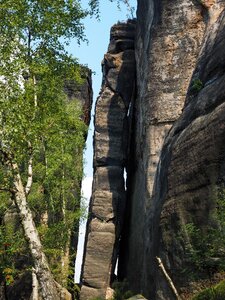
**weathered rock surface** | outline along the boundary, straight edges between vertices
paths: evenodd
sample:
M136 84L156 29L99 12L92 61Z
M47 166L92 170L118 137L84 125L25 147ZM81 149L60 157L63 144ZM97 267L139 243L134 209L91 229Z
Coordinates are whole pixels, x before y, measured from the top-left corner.
M77 100L81 103L83 116L82 116L84 121L86 125L89 125L91 117L91 111L93 99L92 83L92 79L91 70L85 67L80 66L80 69L82 82L79 84L75 81L74 80L66 81L64 87L69 101Z
M168 1L161 1L161 16L155 5L155 22L152 13L153 8L147 9L141 1L139 5L138 29L137 44L137 65L144 68L137 68L137 89L138 95L136 104L134 126L136 131L132 140L137 141L133 149L128 178L128 193L127 222L124 231L124 237L121 249L119 267L121 278L127 278L131 288L138 292L142 292L148 299L172 299L176 298L158 267L155 259L156 255L161 257L167 270L178 288L188 287L188 280L183 272L188 266L185 244L190 243L190 236L181 234L184 225L193 222L204 234L204 228L212 222L211 216L216 206L215 201L218 190L216 186L222 179L221 171L223 167L224 145L224 112L222 104L224 100L223 89L224 60L223 55L223 18L219 16L224 6L224 1L204 2L204 7L191 1L174 1L175 8L171 11L172 3ZM162 152L161 148L165 135L173 123L180 115L189 81L197 60L197 67L191 81L183 112L179 120L170 132ZM148 22L151 34L148 39L149 32L144 34L143 15L149 14ZM175 50L170 43L166 43L166 48L161 45L162 41L172 41L171 36L175 35L174 43L181 46ZM198 94L193 88L197 80L203 88ZM144 49L148 50L147 58L142 56ZM161 160L157 162L161 152ZM156 167L159 171L156 177ZM173 64L168 58L172 58ZM161 22L157 23L158 17Z
M142 153L146 157L144 162L144 168L147 174L147 188L151 196L153 185L155 172L163 140L168 130L181 113L188 85L194 68L204 32L205 25L203 11L201 6L195 4L190 0L180 0L172 1L149 1L149 4L144 4L144 1L139 1L138 8L138 17L136 45L137 71L137 100L136 104L137 112L136 122L137 120L137 131L140 142L136 150L137 154Z
M122 278L127 278L131 283L132 289L137 292L142 292L150 299L154 293L154 275L150 270L154 269L155 265L149 252L149 241L151 234L148 219L152 217L149 209L152 205L152 197L156 171L163 142L166 135L171 127L181 114L185 99L186 92L195 66L205 30L205 9L194 1L183 0L171 1L138 1L136 49L137 71L137 98L135 104L133 119L133 130L130 148L131 157L128 166L128 205L126 209L127 217L124 229L124 235L120 254L119 273Z
M136 295L132 297L127 300L146 300L146 298L145 298L141 295Z
M131 290L144 295L147 299L162 300L177 299L156 262L156 256L160 257L179 293L185 297L193 292L189 284L190 280L184 273L190 266L190 254L185 246L194 248L190 233L184 228L188 224L193 224L199 231L203 239L207 236L207 228L218 225L214 219L217 209L218 189L224 188L225 174L224 170L225 144L225 96L224 92L225 68L224 44L225 36L224 1L219 0L199 1L185 0L139 1L138 3L137 29L135 46L136 62L137 95L135 101L131 101L133 76L131 59L133 43L132 30L126 33L121 25L112 29L109 53L105 56L103 88L96 107L95 126L95 153L94 162L95 172L83 276L84 284L81 295L83 300L96 296L105 297L105 292L111 281L118 250L118 240L122 231L119 254L119 280L127 279ZM125 165L128 172L126 202L122 176ZM195 278L201 279L204 275L204 267L200 275L193 266L192 271ZM132 124L127 121L127 111L132 118ZM124 218L122 213L124 209L122 203L126 203ZM120 66L124 58L124 68ZM209 272L217 272L215 268Z
M224 90L225 78L225 62L224 51L225 29L225 4L218 1L217 6L210 9L217 9L211 13L214 22L209 22L196 68L194 72L187 96L183 113L167 137L163 148L155 186L155 194L152 214L155 214L154 225L156 230L152 243L156 243L156 239L160 238L157 249L178 288L187 286L188 277L184 280L182 274L189 267L187 259L188 255L185 245L192 243L193 250L196 246L187 231L182 233L185 224L194 224L200 232L199 238L205 240L208 233L207 228L216 228L221 208L219 190L224 189L225 177L224 169L225 149L225 94ZM158 293L156 299L167 299L168 292L164 280L158 271L156 281ZM192 265L192 276L201 279L204 275L199 273ZM197 78L203 84L197 92L193 87ZM210 272L217 272L216 264ZM158 231L157 226L158 220L160 225ZM208 272L206 262L205 273ZM201 251L207 251L208 246ZM218 258L220 249L217 249ZM212 237L211 243L215 242Z
M134 95L135 81L135 68L134 45L135 23L131 21L127 23L118 24L112 27L110 43L108 53L104 56L103 65L103 79L102 90L96 104L95 117L94 160L94 174L93 191L90 209L90 215L87 228L87 232L86 251L84 260L82 280L83 284L81 291L81 299L86 300L95 297L106 297L107 289L110 285L114 275L118 253L118 249L125 204L125 198L124 169L127 159L128 131L128 116L130 104Z

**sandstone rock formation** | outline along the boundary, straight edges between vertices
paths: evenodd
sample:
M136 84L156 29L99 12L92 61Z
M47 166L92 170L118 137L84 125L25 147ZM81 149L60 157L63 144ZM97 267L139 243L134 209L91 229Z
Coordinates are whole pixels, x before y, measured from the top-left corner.
M148 270L153 268L152 263L149 267L149 235L148 228L149 208L152 202L152 195L156 171L161 150L165 135L180 115L184 104L186 93L199 52L205 28L204 13L202 6L191 1L180 0L178 1L150 1L149 4L139 1L137 15L137 28L136 47L137 69L137 98L135 104L135 113L133 121L135 131L131 139L136 142L131 145L132 156L128 171L128 196L130 205L126 209L128 216L120 255L121 261L119 268L121 278L127 278L134 284L132 288L138 291L144 291L149 297L149 281L155 282L150 276ZM140 249L145 249L141 256ZM137 273L140 280L135 280Z
M83 115L83 119L86 125L88 126L90 122L91 116L91 111L93 98L92 83L92 79L91 70L85 67L81 66L80 68L81 78L82 82L79 84L73 80L72 80L65 82L65 91L68 97L69 102L75 100L73 99L79 100L82 106Z
M95 168L93 192L90 209L91 217L89 221L83 279L84 284L81 294L83 300L96 296L105 296L105 292L112 279L120 234L118 276L120 280L126 279L134 292L143 294L147 299L177 299L157 264L156 256L160 257L177 288L179 293L185 297L194 293L193 282L204 279L209 269L206 262L201 271L195 268L190 252L195 250L195 245L188 227L196 228L203 241L211 230L219 227L217 218L219 192L224 190L224 157L225 149L224 132L225 128L224 111L224 37L224 1L218 0L208 1L180 0L144 1L138 0L138 6L135 50L136 62L136 96L129 106L130 95L126 100L122 91L123 78L133 86L133 72L129 78L122 68L119 72L115 66L116 59L109 54L105 55L107 62L103 69L104 80L103 87L96 109L95 123L96 129L94 142L95 150ZM210 276L218 271L216 263L220 258L219 248L217 255L212 258ZM127 184L126 202L122 174L124 165L127 169ZM126 203L125 214L115 213L118 208L116 203ZM128 123L129 135L123 130L128 107L130 121ZM110 41L109 53L119 42ZM117 110L113 107L115 91L117 104ZM191 277L185 273L189 269L192 261ZM119 95L124 99L124 104L120 105ZM112 33L116 30L113 26ZM131 87L126 90L131 92Z
M131 287L138 291L142 291L147 298L160 299L171 299L175 298L156 263L155 256L160 255L178 287L185 286L186 283L182 272L186 267L184 260L185 251L181 246L185 244L184 239L179 240L179 235L183 225L192 222L200 215L206 218L197 223L199 228L209 221L205 211L213 207L211 198L206 199L201 188L197 184L197 175L207 183L215 171L212 170L202 174L203 167L207 156L209 161L219 160L215 150L213 154L206 151L206 156L202 163L204 148L208 148L211 143L206 141L211 135L196 138L196 144L200 144L202 148L198 153L194 153L193 144L189 144L184 147L184 142L179 139L179 145L174 145L174 140L168 138L162 154L161 160L158 165L158 160L165 135L169 128L180 115L191 76L199 54L198 65L204 59L207 65L209 61L209 48L213 45L206 42L207 38L214 44L216 34L210 26L217 28L218 24L214 23L222 9L223 3L211 3L211 5L201 5L192 1L174 1L175 8L171 11L171 1L161 1L161 13L156 9L151 26L152 30L149 40L143 34L143 17L138 28L137 43L137 65L148 65L137 71L137 89L138 95L136 104L137 110L134 121L136 128L135 139L138 146L133 148L132 169L128 174L128 195L131 206L127 207L128 217L127 225L124 230L124 241L120 256L121 262L119 266L122 278L127 278L131 283ZM184 111L182 124L199 110L202 104L202 99L196 102L192 93L187 99ZM174 166L174 158L169 155L171 148L181 156ZM143 3L139 2L139 18L147 13L147 9L143 9ZM159 52L160 41L170 41L163 52ZM193 76L191 86L195 84L195 80L199 79L199 66ZM142 64L144 49L149 49L147 58ZM198 210L191 205L191 201L197 201ZM217 77L218 66L212 73L212 77ZM189 98L193 99L193 106L187 105ZM180 130L173 129L177 138ZM197 131L191 131L190 135L197 135ZM160 31L160 27L167 33L163 35ZM209 106L213 107L213 101L211 97ZM214 190L207 187L209 195ZM172 57L173 64L166 58ZM165 206L162 211L164 200L167 199ZM213 61L215 65L215 56L212 52ZM195 168L196 172L192 173L191 168ZM154 174L158 167L158 175ZM173 39L178 48L174 47ZM145 105L141 102L146 98ZM199 128L200 136L203 131ZM155 73L158 77L154 81ZM174 33L176 38L171 38ZM202 75L205 72L202 67ZM185 196L184 190L188 190ZM158 239L161 233L162 239ZM160 221L162 226L158 227ZM149 41L149 45L144 44ZM161 99L160 104L157 99ZM137 277L142 279L137 281ZM181 205L183 200L185 204ZM144 73L140 72L144 69Z
M178 287L187 286L182 276L184 269L189 267L188 262L186 245L191 243L193 250L196 246L194 242L190 237L190 233L187 229L182 232L182 228L187 224L194 224L200 232L199 238L207 242L206 238L210 231L218 226L220 211L224 215L225 211L222 210L221 193L224 194L224 185L225 181L224 172L225 144L225 95L224 91L225 73L224 42L225 38L225 4L218 2L213 17L213 22L209 21L200 55L189 88L182 115L170 132L163 147L155 187L154 208L155 220L157 224L159 219L159 252ZM168 292L159 272L156 281L158 294L156 299L166 299ZM221 254L218 248L212 261L207 261L207 256L204 261L206 272L208 267L212 273L217 271L217 263ZM192 278L195 273L199 279L204 275L192 266ZM202 245L202 251L207 252L210 245ZM201 88L196 90L195 85L197 79L201 84ZM210 235L211 243L215 242L214 237ZM160 215L155 212L160 210ZM188 281L188 275L185 280Z
M141 295L138 295L134 296L128 299L129 300L146 300L146 298L145 298Z
M89 219L87 229L87 237L86 252L83 269L83 286L81 292L81 299L89 299L99 296L105 297L107 289L111 282L114 275L117 258L126 197L124 179L124 169L127 159L128 129L129 128L128 119L131 102L134 96L135 82L135 67L134 46L135 22L131 22L118 24L112 27L109 47L108 52L105 56L102 64L103 70L103 80L102 89L96 105L95 116L94 161L94 175L93 192L91 202Z

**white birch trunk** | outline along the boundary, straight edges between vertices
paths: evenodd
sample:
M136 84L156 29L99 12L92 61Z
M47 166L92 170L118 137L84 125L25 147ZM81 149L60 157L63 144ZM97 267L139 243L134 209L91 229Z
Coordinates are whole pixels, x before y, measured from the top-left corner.
M30 299L31 300L39 300L38 293L38 282L37 277L35 271L35 269L33 269L32 272L32 293Z
M46 257L43 251L39 236L35 225L33 221L32 213L28 206L24 187L19 173L17 164L12 164L12 167L15 173L14 177L15 197L15 201L18 208L26 239L28 240L29 245L34 265L35 273L36 273L39 286L39 292L41 297L45 300L57 300L61 299L59 290L56 288L56 284L50 271Z
M68 234L68 238L67 240L65 249L62 250L61 265L62 281L62 285L65 286L66 286L68 278L69 271L70 265L70 245L71 231L69 230L67 234Z

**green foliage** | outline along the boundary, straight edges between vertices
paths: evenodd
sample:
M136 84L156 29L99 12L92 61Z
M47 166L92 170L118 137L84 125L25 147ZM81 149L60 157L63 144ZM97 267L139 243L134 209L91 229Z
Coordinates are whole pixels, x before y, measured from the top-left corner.
M75 300L76 299L80 299L77 297L79 297L80 291L80 287L76 284L74 284L74 280L73 279L72 285L72 289L70 288L69 290L72 295L74 295Z
M202 81L198 78L196 79L195 79L192 81L191 90L195 92L199 92L204 86Z
M19 256L21 257L22 256L26 257L25 250L27 246L26 242L21 231L15 231L15 228L9 225L8 227L1 225L0 228L0 278L8 285L12 284L19 271L18 266L17 260Z
M121 282L117 281L113 282L112 287L114 290L114 294L112 299L110 300L123 300L128 299L136 294L129 290L129 285L127 280L125 278L125 280ZM103 300L103 298L99 297L94 297L96 298L92 298L92 300Z
M36 56L35 51L44 53L50 46L56 49L63 48L63 41L60 41L61 36L67 39L74 37L79 39L83 39L83 26L81 21L87 14L80 6L79 1L69 0L62 1L58 0L35 1L25 0L20 0L16 1L12 0L6 0L0 4L0 18L5 21L1 26L0 30L1 34L13 37L16 36L23 42L24 46L33 48L30 54ZM27 45L28 42L32 45Z
M114 295L113 299L116 300L122 300L127 299L135 295L132 291L129 290L129 285L127 280L125 280L121 282L117 281L113 283Z
M194 300L224 300L225 298L225 279L218 284L212 287L206 289L202 291L192 298Z
M82 176L82 156L86 127L81 119L82 112L79 103L75 100L69 102L64 91L66 81L75 81L78 85L82 83L81 74L85 70L78 65L76 60L66 52L64 45L68 45L70 38L77 38L78 42L85 40L84 31L82 20L89 12L82 9L78 0L34 0L5 0L0 3L0 17L1 21L0 30L0 185L1 195L0 214L3 215L8 205L7 201L13 192L15 175L12 164L18 164L18 172L22 179L24 190L31 176L29 169L31 165L33 171L31 188L27 197L27 204L31 208L43 245L44 250L50 260L52 271L59 279L61 259L70 245L70 240L79 217L80 195L79 189ZM13 270L15 249L20 249L13 231L11 237L10 247L2 249L1 273L9 282L13 272L5 272L4 269ZM98 10L99 0L89 2L94 14ZM3 245L8 237L2 228L1 235ZM124 4L129 2L123 0Z
M188 236L190 240L185 246L186 255L189 262L189 268L185 272L191 276L194 276L196 280L200 274L205 274L211 278L212 274L216 272L225 271L225 251L224 247L225 243L225 191L223 187L222 187L217 190L216 208L214 212L211 216L211 219L208 225L201 229L193 223L186 224L183 229L183 230Z
M9 202L8 200L10 196L9 193L5 192L1 192L0 195L0 223L1 225L2 221L4 215L6 211L8 206L8 202Z
M0 28L0 157L0 190L5 191L0 194L0 214L1 219L8 205L7 201L14 186L13 182L15 174L12 170L11 164L16 163L25 188L29 178L29 166L32 165L33 180L30 192L26 199L33 213L34 219L38 227L45 252L49 258L53 273L58 277L61 271L60 266L62 257L70 245L70 239L74 229L74 225L80 216L80 184L82 177L82 157L84 145L84 138L87 129L81 118L82 108L78 101L74 99L69 101L64 91L66 81L72 81L78 85L82 83L81 74L86 71L78 65L77 61L66 52L64 46L70 39L75 37L80 41L85 39L81 20L88 14L80 6L79 1L71 0L62 1L58 0L33 1L23 0L14 1L6 0L0 4L0 17L2 21ZM5 269L14 269L14 249L18 249L17 238L12 231L12 240L6 254L2 248L4 260L1 260L0 271L3 276ZM2 241L6 238L2 234ZM8 277L13 274L7 273Z

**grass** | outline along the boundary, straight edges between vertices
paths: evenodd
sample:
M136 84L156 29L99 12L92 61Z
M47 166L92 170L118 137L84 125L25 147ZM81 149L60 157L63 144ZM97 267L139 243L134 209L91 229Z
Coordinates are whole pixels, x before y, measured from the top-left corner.
M216 285L212 287L206 289L202 291L192 298L192 300L224 300L225 298L225 280L222 281Z

